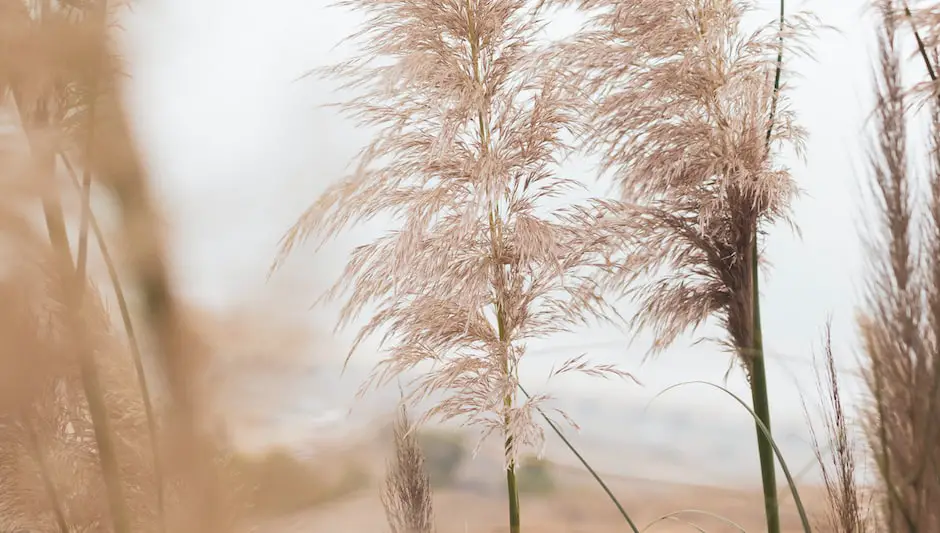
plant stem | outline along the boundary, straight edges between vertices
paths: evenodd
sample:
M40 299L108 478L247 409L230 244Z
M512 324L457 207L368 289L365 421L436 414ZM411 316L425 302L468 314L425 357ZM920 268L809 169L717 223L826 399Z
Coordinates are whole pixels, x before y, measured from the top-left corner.
M99 375L87 337L82 317L85 280L76 277L66 230L64 216L56 189L56 150L48 130L53 125L48 108L53 96L49 93L43 94L33 115L24 114L18 91L14 90L13 95L40 179L45 180L49 190L44 192L42 206L57 268L64 291L67 328L76 347L82 385L87 400L114 529L115 533L130 533L127 509L122 493L119 465ZM39 24L44 24L44 19L51 9L51 2L44 0L41 5Z
M507 412L504 418L505 438L505 453L507 460L506 474L509 511L510 533L519 533L521 529L520 512L520 501L515 469L515 460L512 454L513 446L513 438L510 431L510 419L509 412L513 405L513 395L510 391L504 398L504 406ZM506 347L502 306L497 306L497 318L500 341L502 345ZM505 368L508 376L511 370L509 366L508 354L504 354Z
M515 469L515 460L513 452L514 444L510 429L511 421L510 414L514 401L514 389L506 392L504 399L504 408L506 412L504 416L504 452L506 460L506 471L509 511L510 533L519 533L521 528L520 519L520 501ZM496 312L498 335L502 349L503 369L507 379L511 379L514 371L509 360L509 346L505 324L504 310L499 297L497 297ZM498 220L498 209L494 208L490 214L490 231L494 252L494 257L499 257L500 247ZM496 273L496 288L498 296L504 289L502 268L497 260Z
M103 233L93 212L89 209L87 213L87 222L92 229L114 290L124 328L127 335L132 358L136 372L147 419L154 464L154 483L157 488L158 519L160 523L160 530L165 532L165 491L162 459L159 452L158 441L158 432L154 410L146 375L143 365L141 352L122 285L113 259L110 253ZM78 180L77 173L64 153L59 154L70 176L75 187L81 190L82 185Z
M751 388L753 408L758 418L769 431L771 424L765 362L763 349L758 286L757 247L752 245L751 254L752 262L751 269L753 288L752 310L753 314L753 331L751 369ZM780 533L780 523L774 455L770 439L757 426L758 451L760 460L768 533Z
M86 279L87 263L88 219L89 218L92 175L90 161L94 155L93 151L95 139L96 113L98 89L103 52L95 54L92 70L92 79L89 86L90 100L88 107L88 124L86 142L84 154L86 164L84 165L81 192L81 212L79 224L79 242L76 263L76 276L81 283ZM95 22L103 25L107 24L108 0L99 0L95 17Z
M515 462L511 459L506 471L507 477L507 489L509 500L509 511L510 533L519 533L521 529L519 495L515 470ZM507 448L512 442L512 436L507 436L506 441Z
M85 281L75 277L61 208L54 190L46 193L51 198L43 203L47 228L65 293L68 328L77 349L82 383L89 409L115 532L120 533L129 533L130 529L121 487L120 473L113 436L110 426L102 387L91 348L88 344L81 315ZM38 143L41 147L35 156L42 168L43 177L50 182L50 187L54 187L55 152L46 139Z
M763 344L760 308L759 275L758 222L755 218L750 245L750 258L752 334L749 358L750 364L750 383L753 407L757 417L767 430L766 436L760 427L760 423L756 425L758 450L765 504L765 511L768 533L780 533L779 501L777 493L775 463L770 434L771 428L770 409ZM781 0L779 19L779 42L768 128L764 148L769 151L779 94L782 68L784 19L785 15L785 0Z
M503 368L507 380L511 379L514 371L509 359L509 343L501 297L505 288L503 277L502 264L499 260L502 252L498 205L491 205L489 216L489 230L493 257L495 261L494 287L496 294L496 318ZM504 397L504 453L506 461L506 472L509 514L510 533L520 533L521 527L519 494L513 454L514 443L510 428L511 421L510 412L514 403L514 388L507 391ZM468 39L471 55L472 72L475 82L482 85L479 61L479 37L476 32L474 13L470 0L465 0L468 29ZM477 112L478 133L481 145L481 155L487 155L490 137L483 110Z

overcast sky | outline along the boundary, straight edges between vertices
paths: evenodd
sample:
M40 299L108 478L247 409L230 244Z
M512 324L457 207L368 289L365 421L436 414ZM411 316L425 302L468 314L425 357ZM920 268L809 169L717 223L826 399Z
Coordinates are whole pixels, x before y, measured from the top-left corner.
M281 235L326 184L342 175L345 165L367 138L334 112L317 106L336 98L321 81L295 79L310 68L339 59L344 51L330 49L355 28L356 17L327 6L325 0L161 0L138 3L126 26L131 70L130 92L142 144L175 228L177 273L188 297L219 308L273 289L263 281ZM791 161L803 194L793 209L803 235L799 237L786 227L776 228L765 243L772 270L762 282L765 342L773 361L768 368L776 418L802 419L801 395L816 398L811 354L818 351L826 318L832 316L838 361L846 370L855 367L854 316L861 281L862 251L858 237L860 188L865 178L863 122L871 107L873 27L861 0L817 0L809 5L823 20L840 31L823 33L815 42L815 61L795 60L793 105L810 133L806 162ZM720 380L728 366L728 357L709 344L691 346L691 336L656 360L640 365L649 338L641 338L628 348L624 334L611 330L596 330L552 341L543 359L576 355L582 351L635 372L645 387L567 378L559 390L649 398L667 385L690 379ZM349 246L369 238L371 229L353 232L315 256L311 247L301 249L274 280L296 310L306 310L325 280L337 274ZM743 417L734 404L714 391L688 389L671 396L673 403ZM330 328L331 309L309 312L311 322ZM527 363L533 383L541 383L546 364ZM767 21L773 18L776 0L758 0ZM574 20L558 20L553 31L564 33L574 28ZM740 371L730 378L733 390L746 392ZM574 167L593 183L593 168L583 163ZM358 361L368 364L369 353Z

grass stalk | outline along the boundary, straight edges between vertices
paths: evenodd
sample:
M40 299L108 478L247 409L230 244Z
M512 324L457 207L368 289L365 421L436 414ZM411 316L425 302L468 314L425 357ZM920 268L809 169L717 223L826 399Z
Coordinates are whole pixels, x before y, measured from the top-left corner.
M824 371L817 370L817 385L820 395L827 403L823 407L823 428L826 434L824 441L820 439L812 423L810 425L810 432L815 457L821 472L828 500L826 519L831 530L841 533L866 533L869 528L863 516L864 507L857 484L856 468L857 464L854 443L842 396L838 373L832 348L831 322L827 322L825 331L824 350L825 356ZM823 443L831 453L828 459L824 456ZM809 410L804 404L804 408L809 419Z
M756 244L757 236L755 231L753 243L751 247L753 291L752 301L753 327L751 378L750 386L753 406L757 422L757 441L768 533L780 533L779 503L776 485L776 477L774 455L769 435L771 424L769 401L761 328L758 280L758 253ZM766 436L761 426L767 427Z
M193 350L190 331L185 328L172 286L156 208L144 169L139 159L126 115L119 98L105 99L114 107L106 134L99 135L95 142L100 148L108 147L108 157L98 156L93 161L93 170L99 181L115 196L124 240L127 245L127 261L133 281L142 295L142 323L147 326L154 342L154 352L168 383L170 398L170 428L174 471L181 473L186 497L194 513L186 523L176 527L176 531L222 533L231 527L222 513L214 451L197 426L197 391L195 382L199 353Z
M507 493L508 497L510 533L520 533L521 526L519 493L516 474L516 466L513 451L513 439L510 429L511 420L509 413L513 406L513 395L510 391L504 398L504 406L506 413L504 420L504 431L505 435L504 448L506 463ZM506 342L502 306L497 304L497 318L499 338L505 350ZM504 358L504 368L508 376L511 371L508 352L503 354Z
M411 424L405 406L401 405L393 427L393 435L395 455L388 463L386 476L381 498L391 533L434 533L434 518L430 477L425 466L426 460L418 440L415 429Z
M97 242L113 288L124 328L127 336L132 358L137 376L148 425L154 463L154 482L157 488L158 510L158 519L160 523L160 529L165 531L165 488L162 459L159 451L157 423L138 339L133 323L121 281L114 261L101 228L93 211L89 208L85 215ZM77 172L63 152L60 156L74 186L81 191L83 184L79 182Z
M511 421L510 414L513 404L513 391L509 390L504 397L503 401L505 413L503 421L504 427L504 453L505 457L510 533L521 533L521 521L520 504L515 461L513 454L514 444L510 428ZM495 309L499 341L503 353L501 354L504 373L508 379L514 370L509 360L507 333L505 327L504 311L501 302L504 287L502 266L498 262L494 269L494 283L496 291ZM470 48L473 76L476 83L482 85L479 61L479 38L477 34L473 8L469 0L464 0L467 14L468 40ZM494 260L500 256L501 248L501 234L499 224L499 210L497 205L491 205L489 216L489 232ZM489 132L482 109L477 114L478 133L481 145L481 156L485 156L489 148Z
M69 529L62 502L57 493L40 447L38 436L28 414L24 414L22 417L30 447L34 450L34 458L38 465L44 490L53 508L57 526L62 533L67 533ZM57 196L50 191L43 191L41 202L48 235L55 251L64 247L67 252L69 245L67 234L64 229L62 209ZM31 128L27 121L29 120L21 111L19 92L13 87L10 91L23 128L27 132L26 136L35 159L37 144L31 134Z
M713 513L696 509L683 509L685 510L676 511L662 515L645 526L642 531L644 533L650 530L655 526L668 520L678 521L695 528L700 531L705 531L691 522L679 518L679 515L686 514L696 514L712 518L720 521L741 533L747 533L747 531L739 524L723 516Z
M758 224L755 220L750 248L752 334L750 350L750 384L753 404L757 425L757 439L765 506L765 511L768 533L780 533L779 501L777 493L775 465L771 439L771 424L769 394L766 375L760 308L759 273ZM781 80L783 52L783 37L785 10L785 0L780 0L779 25L780 39L776 63L773 92L765 147L768 151L773 129ZM765 434L760 426L767 428Z
M76 278L69 246L62 207L55 189L56 152L48 139L36 137L48 136L49 120L46 100L40 102L35 116L29 117L22 113L22 108L17 105L30 145L40 178L47 181L50 190L44 192L42 205L48 233L64 290L68 328L77 349L82 384L88 404L115 533L130 533L128 515L121 488L120 473L111 429L99 375L81 318L85 282Z
M79 224L79 239L76 263L76 278L81 281L86 279L87 261L88 221L90 210L91 184L92 180L91 164L84 164L82 184L80 191L81 199L81 210ZM95 54L89 92L87 135L84 150L85 162L90 161L93 156L96 122L96 113L102 57L102 53ZM99 0L97 7L98 11L95 15L95 22L103 26L107 24L108 0Z

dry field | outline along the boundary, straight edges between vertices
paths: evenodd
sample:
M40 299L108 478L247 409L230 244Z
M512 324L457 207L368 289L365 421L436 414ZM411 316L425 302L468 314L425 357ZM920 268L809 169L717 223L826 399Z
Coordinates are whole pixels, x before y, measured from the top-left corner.
M747 532L761 532L765 527L760 489L746 490L715 487L671 484L647 480L608 477L607 482L641 529L661 516L684 509L706 511L732 520ZM524 530L540 533L608 533L630 531L623 519L603 493L585 474L565 469L555 473L561 487L549 496L522 496ZM253 533L337 532L386 532L388 528L380 501L378 488L368 488L351 497L307 511L272 521L252 529ZM506 520L506 499L496 495L484 496L467 490L435 490L434 501L438 533L502 533L508 531ZM740 532L738 527L701 513L685 513L678 518L696 524L709 533ZM808 511L814 518L824 511L821 490L806 486L801 493ZM661 533L695 532L696 527L678 520L667 519L649 527L646 531ZM782 526L785 533L801 531L797 514L788 498L783 506Z
M665 490L652 484L648 487L636 486L630 491L620 491L636 511L633 515L643 526L668 513L683 509L701 509L732 519L746 531L755 533L765 527L759 491L740 491L700 487L675 487ZM540 533L600 533L628 531L628 527L610 503L590 490L565 490L549 497L523 499L526 516L523 524L526 529ZM303 531L317 531L382 532L388 529L376 490L326 506L273 521L255 529L253 533L291 533ZM435 499L438 533L501 533L507 531L505 501L457 491L438 491ZM682 514L683 519L695 523L710 533L720 533L740 531L737 527L698 513ZM696 531L694 526L675 520L665 520L647 529L661 533L674 533ZM796 513L790 507L783 512L783 530L788 533L801 531ZM808 503L811 508L821 509L816 498Z

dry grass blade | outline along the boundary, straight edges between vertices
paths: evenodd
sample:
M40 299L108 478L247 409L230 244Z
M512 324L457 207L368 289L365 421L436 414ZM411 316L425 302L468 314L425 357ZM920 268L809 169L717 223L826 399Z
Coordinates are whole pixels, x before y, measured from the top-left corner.
M558 426L550 419L540 407L536 407L536 410L549 426L552 430L563 442L600 486L607 496L615 506L630 528L635 533L640 533L637 526L608 486L596 471L573 445ZM527 391L520 385L520 390L527 398L531 398ZM564 417L567 416L562 412L559 413Z
M162 531L165 525L165 486L158 443L159 437L156 416L144 366L138 338L134 328L124 290L115 264L108 247L102 230L94 213L86 203L82 206L87 209L82 215L93 232L108 273L115 294L134 365L147 419L154 463L154 482L157 492L157 504ZM63 155L62 160L78 192L88 192L79 182L75 171L67 158Z
M384 488L381 498L389 525L392 533L434 533L434 518L430 478L425 468L425 460L416 435L408 419L406 408L401 406L393 428L394 444L394 456L389 462Z
M825 334L825 375L819 377L819 387L820 397L825 399L827 403L823 408L825 441L821 441L814 427L810 426L814 452L821 470L828 499L826 523L830 531L837 533L867 533L873 527L857 479L857 456L859 452L847 417L840 391L839 379L831 344L831 324L827 323ZM824 450L832 451L827 460L824 454Z
M650 530L657 525L668 520L681 520L678 515L689 514L696 514L716 519L733 528L742 533L747 533L745 529L735 522L727 518L710 512L693 509L686 509L665 514L659 517L645 526L641 531L643 533ZM692 524L695 528L699 527Z

